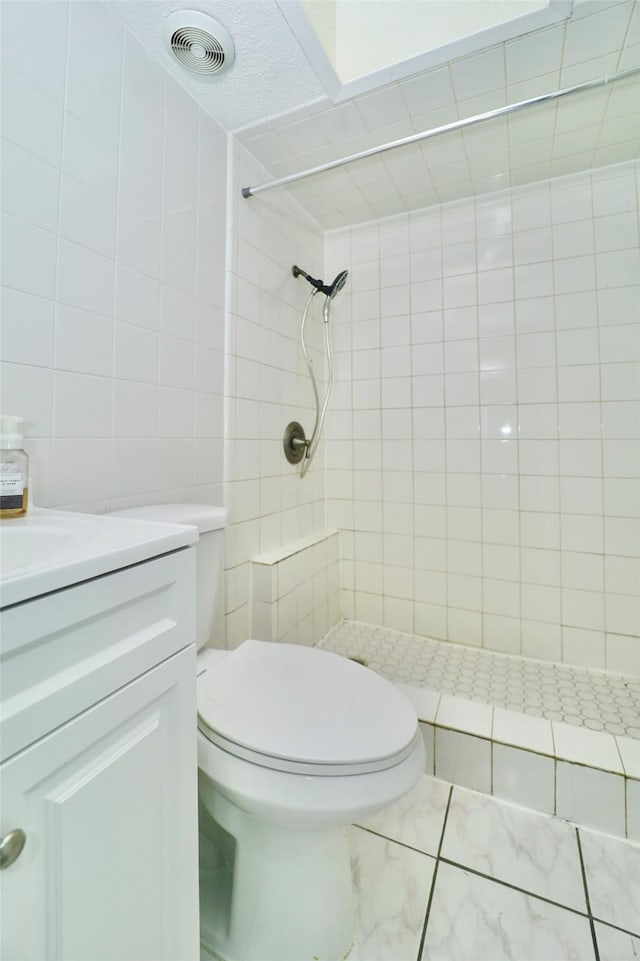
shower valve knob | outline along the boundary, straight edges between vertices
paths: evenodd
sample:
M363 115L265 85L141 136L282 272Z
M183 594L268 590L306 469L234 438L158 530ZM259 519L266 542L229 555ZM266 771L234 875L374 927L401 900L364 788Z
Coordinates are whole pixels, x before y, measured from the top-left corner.
M283 438L283 448L287 461L292 464L298 464L304 457L308 447L308 444L303 427L297 422L293 421L287 425Z

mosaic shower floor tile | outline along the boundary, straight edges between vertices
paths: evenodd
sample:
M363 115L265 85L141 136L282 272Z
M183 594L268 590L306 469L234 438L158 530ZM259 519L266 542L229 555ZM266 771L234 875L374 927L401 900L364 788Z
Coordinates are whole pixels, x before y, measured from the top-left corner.
M526 714L606 733L640 739L640 678L497 653L412 635L382 627L343 620L320 642L320 646L344 655L363 659L370 668L396 682L435 689L442 693Z

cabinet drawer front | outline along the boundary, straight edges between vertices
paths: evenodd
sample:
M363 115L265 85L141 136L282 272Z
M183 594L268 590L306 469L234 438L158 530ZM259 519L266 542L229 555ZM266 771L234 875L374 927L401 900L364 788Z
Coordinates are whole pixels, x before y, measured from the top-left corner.
M0 743L4 760L194 641L195 621L194 550L186 549L3 610L0 649Z

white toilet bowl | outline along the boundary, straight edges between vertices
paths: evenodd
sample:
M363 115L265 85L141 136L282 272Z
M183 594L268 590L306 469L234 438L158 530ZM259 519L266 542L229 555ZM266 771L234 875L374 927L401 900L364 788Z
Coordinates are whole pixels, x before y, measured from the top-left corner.
M231 653L205 655L198 683L200 799L212 823L225 832L233 853L203 881L202 942L226 961L338 961L347 954L353 938L355 913L345 825L386 807L411 789L424 770L424 747L412 706L391 684L360 665L325 651L293 645L248 641ZM226 924L214 916L208 924L210 899L226 904Z
M346 825L388 806L412 788L424 770L424 748L413 706L392 684L362 666L330 652L306 647L249 640L230 653L205 648L212 635L217 585L222 571L222 538L227 512L214 506L156 505L117 512L130 518L197 525L201 536L196 547L196 624L198 655L198 750L200 809L200 890L201 942L222 961L340 961L350 949L354 931L355 911L346 832Z

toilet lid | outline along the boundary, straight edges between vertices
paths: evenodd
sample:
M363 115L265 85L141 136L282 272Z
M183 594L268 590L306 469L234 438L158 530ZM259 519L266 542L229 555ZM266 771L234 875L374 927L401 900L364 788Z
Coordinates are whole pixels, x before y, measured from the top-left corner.
M409 700L389 682L366 668L332 652L295 645L248 640L200 677L198 685L199 728L208 738L233 753L251 760L253 755L264 756L267 766L288 767L269 763L269 758L297 764L327 766L325 773L348 773L347 768L378 770L399 762L414 747L417 730L417 716Z

